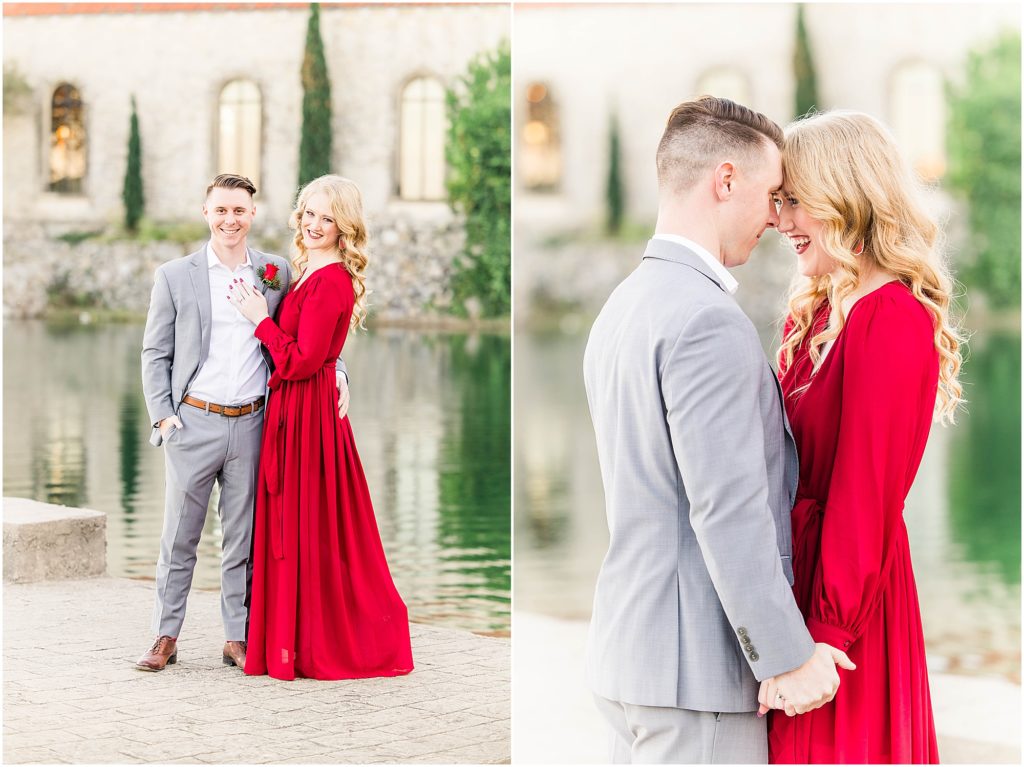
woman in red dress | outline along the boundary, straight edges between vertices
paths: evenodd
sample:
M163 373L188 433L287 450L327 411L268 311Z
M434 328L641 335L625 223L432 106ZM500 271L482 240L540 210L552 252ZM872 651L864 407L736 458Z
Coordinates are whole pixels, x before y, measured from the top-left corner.
M350 329L360 326L365 313L366 229L359 190L349 179L327 175L309 183L300 193L290 223L296 231L293 263L298 277L283 300L277 324L268 317L263 294L240 285L232 288L239 311L256 324L255 333L274 359L276 369L270 380L256 499L251 607L245 673L290 680L298 676L324 680L403 675L413 670L407 610L391 579L349 419L338 417L334 365Z
M772 712L769 733L770 762L779 763L938 763L921 619L902 508L920 463L933 418L951 422L961 400L959 336L948 315L952 279L936 253L937 227L925 213L915 192L916 184L887 130L873 118L854 112L830 112L796 122L787 129L784 156L785 184L777 199L781 231L795 247L801 281L792 292L779 357L779 370L788 414L800 455L800 481L792 516L794 592L813 639L846 651L857 670L837 669L842 681L833 702L801 716ZM783 708L784 700L761 701L769 707Z

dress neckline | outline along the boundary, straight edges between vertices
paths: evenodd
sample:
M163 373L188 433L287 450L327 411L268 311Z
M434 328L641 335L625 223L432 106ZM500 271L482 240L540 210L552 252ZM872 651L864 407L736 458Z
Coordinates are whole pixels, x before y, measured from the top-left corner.
M811 372L804 390L804 394L819 376L836 353L837 346L843 337L855 310L867 299L894 284L903 285L899 279L893 279L870 291L856 301L847 314L845 322L837 335L833 340L828 352L816 370L811 362ZM831 312L831 305L827 298L821 306L818 311L826 309ZM810 358L809 348L806 355ZM810 338L807 339L809 345Z
M305 272L301 278L297 281L295 285L290 291L293 295L300 290L317 274L332 266L344 266L340 261L326 264L308 273L307 277Z

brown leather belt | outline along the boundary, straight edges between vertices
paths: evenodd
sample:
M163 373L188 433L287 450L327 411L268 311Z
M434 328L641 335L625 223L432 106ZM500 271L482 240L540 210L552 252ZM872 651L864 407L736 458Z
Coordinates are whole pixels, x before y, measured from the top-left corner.
M226 406L212 403L208 403L186 394L182 401L183 403L205 411L229 417L236 417L246 415L260 410L264 404L264 397L261 397L253 402L242 406Z

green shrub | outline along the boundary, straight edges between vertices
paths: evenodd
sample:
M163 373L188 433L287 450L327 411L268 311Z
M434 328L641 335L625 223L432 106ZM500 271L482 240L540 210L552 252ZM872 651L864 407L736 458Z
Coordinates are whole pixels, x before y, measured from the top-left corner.
M989 45L969 53L965 78L962 84L949 87L948 151L950 164L948 184L965 198L969 206L969 223L971 231L969 262L960 274L961 281L984 292L994 307L1006 308L1020 306L1021 210L1021 41L1019 33L1009 31Z
M472 60L466 72L447 94L449 126L446 153L449 173L446 182L451 207L465 216L466 248L457 261L452 286L456 312L467 314L466 302L472 298L479 300L483 316L506 316L510 310L511 274L511 84L510 49L506 40L494 51L480 54Z
M104 234L103 230L95 230L93 231L71 231L56 235L55 239L66 243L73 246L85 241L92 239L100 238Z
M187 245L209 237L209 230L206 224L202 222L179 221L175 222L158 222L147 219L142 219L135 239L144 243L148 242L167 241Z
M32 88L16 65L5 63L3 71L3 111L7 114L24 114L31 101Z

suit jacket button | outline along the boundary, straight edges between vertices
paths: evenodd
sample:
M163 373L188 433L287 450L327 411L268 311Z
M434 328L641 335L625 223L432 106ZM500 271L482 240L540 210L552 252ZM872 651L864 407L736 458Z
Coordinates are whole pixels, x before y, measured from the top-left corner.
M744 627L739 627L737 630L738 635L742 637L746 637L748 633L746 628Z
M749 655L751 662L755 662L759 660L759 655L755 652L751 652L750 657Z

